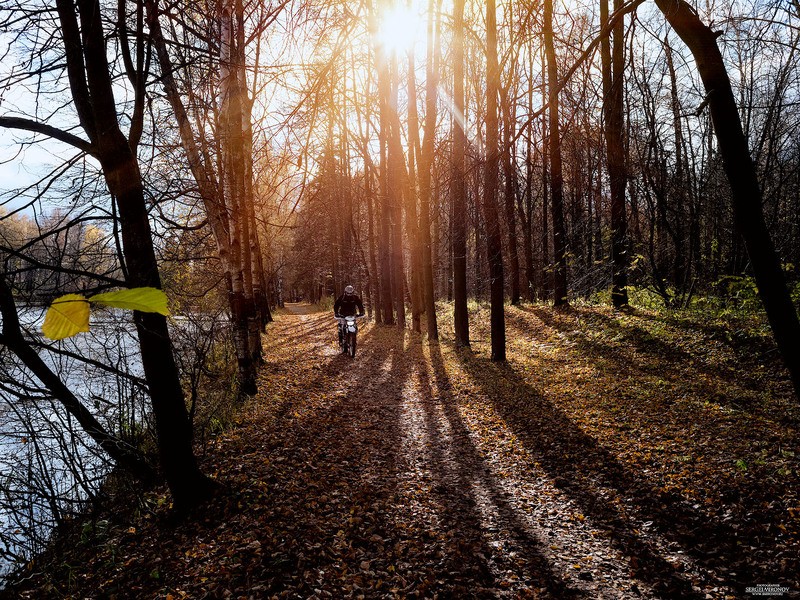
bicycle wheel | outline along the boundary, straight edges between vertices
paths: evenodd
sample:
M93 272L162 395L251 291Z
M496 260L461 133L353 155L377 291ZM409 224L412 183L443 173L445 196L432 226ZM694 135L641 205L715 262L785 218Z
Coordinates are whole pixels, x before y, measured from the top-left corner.
M355 357L356 351L356 333L348 333L348 349L350 357Z

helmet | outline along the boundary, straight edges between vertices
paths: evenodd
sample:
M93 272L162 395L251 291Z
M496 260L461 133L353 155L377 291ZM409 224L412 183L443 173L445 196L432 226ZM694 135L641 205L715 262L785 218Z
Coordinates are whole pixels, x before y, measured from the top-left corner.
M347 285L344 290L344 293L348 295L350 295L354 294L354 287L351 285Z

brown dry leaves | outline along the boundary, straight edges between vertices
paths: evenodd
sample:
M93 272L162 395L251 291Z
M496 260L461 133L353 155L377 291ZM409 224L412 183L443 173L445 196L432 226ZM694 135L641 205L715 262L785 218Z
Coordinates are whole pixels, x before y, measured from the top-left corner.
M742 597L746 586L778 582L800 592L797 408L768 339L756 334L752 323L698 322L645 313L619 314L599 306L560 313L544 307L508 308L509 363L501 366L489 362L486 312L473 313L473 349L459 352L446 343L429 346L415 335L369 325L362 328L356 360L336 354L334 323L328 314L282 314L270 328L259 396L242 411L239 426L217 438L204 460L204 468L227 486L225 491L192 519L170 526L163 492L148 496L145 511L118 511L91 541L63 551L23 594L119 597L401 597L706 598Z

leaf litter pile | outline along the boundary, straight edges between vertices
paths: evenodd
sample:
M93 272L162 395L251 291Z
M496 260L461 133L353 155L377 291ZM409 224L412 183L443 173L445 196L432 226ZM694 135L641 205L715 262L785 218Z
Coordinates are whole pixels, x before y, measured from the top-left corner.
M742 598L769 585L781 586L784 598L800 595L800 499L798 495L798 408L769 337L751 323L690 319L648 312L618 313L603 307L583 307L560 313L539 305L507 308L509 360L504 366L489 362L487 310L472 311L472 349L456 349L448 342L430 345L416 334L368 324L361 329L356 359L338 354L332 315L290 304L268 331L259 394L242 409L237 425L217 437L202 458L203 468L225 486L222 492L190 519L170 523L165 490L151 491L137 507L112 506L75 540L61 539L43 566L35 564L21 597L300 598Z

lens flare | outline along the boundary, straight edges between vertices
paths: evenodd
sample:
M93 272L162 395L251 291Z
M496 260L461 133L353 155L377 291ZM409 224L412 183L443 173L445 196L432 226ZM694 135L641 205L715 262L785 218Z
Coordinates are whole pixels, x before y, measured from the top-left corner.
M387 53L395 52L400 53L412 50L424 32L424 17L420 13L419 9L413 5L399 4L389 9L382 14L377 34L377 40Z

